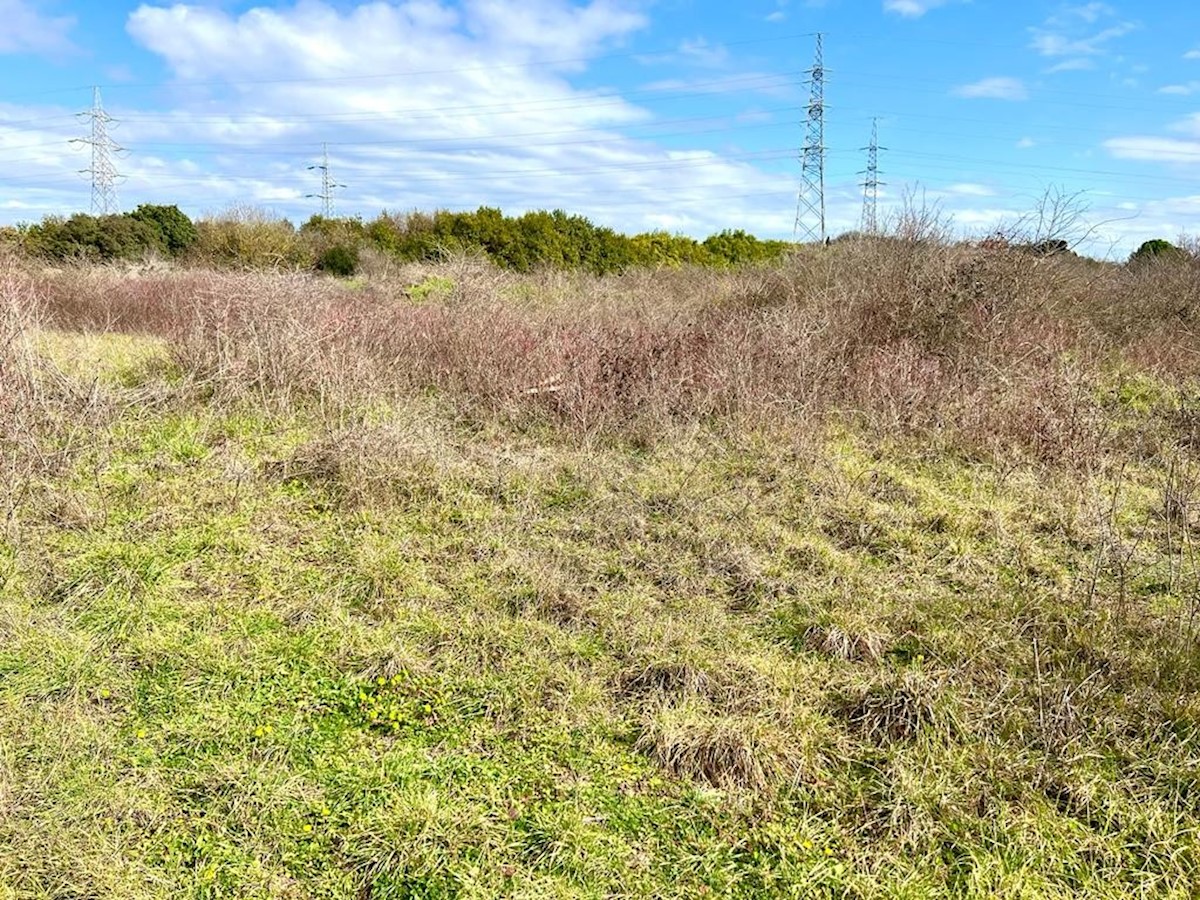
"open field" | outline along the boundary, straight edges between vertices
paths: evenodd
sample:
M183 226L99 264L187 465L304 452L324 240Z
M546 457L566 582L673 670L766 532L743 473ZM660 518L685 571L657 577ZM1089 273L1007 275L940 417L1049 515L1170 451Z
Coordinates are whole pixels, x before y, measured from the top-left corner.
M353 282L283 274L40 269L0 262L0 898L887 897L1192 897L1200 880L1200 263L1194 257L1127 267L914 240L840 244L766 268L717 273L684 269L613 276L502 273L470 259Z

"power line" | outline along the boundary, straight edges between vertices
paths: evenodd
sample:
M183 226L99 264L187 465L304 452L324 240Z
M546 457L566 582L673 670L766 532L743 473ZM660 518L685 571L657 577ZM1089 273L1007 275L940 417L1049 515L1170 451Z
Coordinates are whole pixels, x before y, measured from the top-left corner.
M877 204L878 200L878 190L884 183L879 181L878 160L878 119L873 117L870 144L866 149L868 156L867 169L861 173L866 177L862 185L864 192L863 197L862 230L868 234L876 234L878 230Z
M109 133L109 126L116 123L103 109L100 87L93 88L93 104L90 110L78 116L90 119L90 137L71 140L71 143L91 145L91 168L80 171L90 175L92 188L91 207L93 214L106 215L117 211L116 184L120 177L115 167L114 157L125 150L114 142Z
M334 214L334 190L346 187L346 185L334 181L331 171L329 161L328 144L323 144L323 155L321 164L308 166L309 170L320 170L322 174L322 186L320 194L307 194L305 198L319 198L322 202L322 215L326 218L332 218Z
M808 70L810 90L806 124L806 139L801 152L802 182L798 197L794 232L795 236L809 242L816 241L824 242L827 236L826 231L824 180L825 145L824 140L824 89L823 34L818 32L815 37L815 54L813 66Z

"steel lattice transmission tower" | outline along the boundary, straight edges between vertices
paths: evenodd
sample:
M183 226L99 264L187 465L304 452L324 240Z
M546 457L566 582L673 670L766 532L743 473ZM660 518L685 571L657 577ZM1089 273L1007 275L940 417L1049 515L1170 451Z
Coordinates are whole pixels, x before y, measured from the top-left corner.
M82 118L90 119L90 137L75 139L72 143L91 145L91 168L80 171L91 176L92 194L91 207L93 214L104 215L117 212L117 201L116 186L121 177L115 167L114 157L125 151L112 138L109 132L114 121L103 109L100 87L93 88L93 104L89 111L77 115Z
M794 231L795 235L803 240L824 242L826 235L824 162L826 149L824 141L824 94L823 33L817 33L815 37L815 56L813 65L807 72L810 91L806 122L806 138L800 155L802 182L799 193Z
M879 229L877 207L878 189L886 183L879 181L878 154L880 148L878 144L878 119L872 119L871 137L869 147L863 148L867 153L867 169L859 173L865 177L862 186L864 191L861 229L868 234L877 234Z
M326 218L332 218L334 214L334 191L347 185L335 182L331 172L327 143L322 143L323 155L321 164L309 166L308 170L320 170L322 174L322 185L321 192L317 194L306 194L307 198L319 198L322 202L322 215Z

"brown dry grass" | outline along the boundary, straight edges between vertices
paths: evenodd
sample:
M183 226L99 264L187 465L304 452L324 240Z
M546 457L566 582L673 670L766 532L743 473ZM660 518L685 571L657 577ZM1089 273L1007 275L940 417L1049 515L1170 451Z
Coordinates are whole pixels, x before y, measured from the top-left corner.
M170 339L182 369L221 393L351 405L435 391L465 419L529 427L547 425L576 437L621 436L644 442L686 425L812 429L833 412L884 431L947 437L964 451L991 456L1015 452L1043 461L1091 459L1108 439L1094 386L1121 365L1165 377L1190 377L1200 370L1198 261L1122 268L1069 257L1037 258L1015 250L983 250L916 239L855 242L797 255L780 266L729 273L683 270L599 278L562 272L517 278L469 258L432 271L454 285L449 295L413 301L407 289L431 271L411 269L356 286L300 275L239 273L66 271L38 279L50 324L63 328L152 333Z

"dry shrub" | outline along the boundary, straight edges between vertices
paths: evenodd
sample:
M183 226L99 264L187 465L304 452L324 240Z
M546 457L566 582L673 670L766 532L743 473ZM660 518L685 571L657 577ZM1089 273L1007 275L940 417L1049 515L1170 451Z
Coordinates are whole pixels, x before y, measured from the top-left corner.
M37 440L49 414L38 378L37 358L31 342L40 304L36 283L17 261L6 254L0 257L0 483L8 488L0 494L0 524L9 525L25 491L29 490L33 471L46 464Z
M815 430L831 412L895 434L936 435L978 455L1018 453L1050 464L1100 453L1107 438L1094 386L1113 359L1125 359L1171 378L1198 373L1200 343L1188 322L1198 304L1190 267L1194 262L1123 268L1067 256L1039 257L1008 247L947 245L931 224L918 222L893 237L866 238L797 253L776 265L724 273L686 269L604 276L546 271L519 277L467 256L436 266L405 266L356 288L300 274L70 271L43 278L49 318L58 327L147 331L171 337L181 367L224 394L279 401L312 400L360 407L365 400L436 394L468 420L552 426L574 436L619 435L639 442L661 438L680 425ZM454 287L412 301L407 293L433 275Z
M4 414L0 419L0 426L11 423L25 400L34 393L33 368L33 351L30 345L30 339L39 306L39 299L34 281L12 257L0 256L0 405L0 409Z

